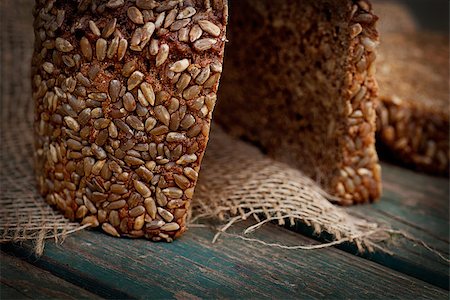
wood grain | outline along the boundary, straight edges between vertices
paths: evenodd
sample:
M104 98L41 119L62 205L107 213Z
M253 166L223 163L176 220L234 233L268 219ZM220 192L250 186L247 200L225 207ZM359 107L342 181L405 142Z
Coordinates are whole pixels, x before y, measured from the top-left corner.
M22 247L11 245L2 246L3 250L21 255L26 258L33 264L103 297L138 298L259 298L295 298L299 297L318 298L414 298L448 298L448 292L380 265L333 248L311 251L288 250L265 246L231 237L223 237L215 244L211 243L214 232L208 228L193 228L182 238L171 244L153 243L143 240L116 239L97 232L89 231L78 233L68 237L62 247L48 242L44 256L37 261L30 256L31 244L26 244ZM269 223L252 236L262 240L291 245L315 243L315 241ZM233 228L238 231L250 224L246 222Z
M382 200L372 205L352 207L348 210L369 219L389 226L394 229L405 231L415 238L422 240L448 257L449 245L449 188L448 179L426 175L385 163L382 165L384 190ZM389 267L446 289L449 289L449 264L445 262L436 255L415 243L399 237L395 237L385 246L396 254L392 256L381 253L370 254L365 257Z
M344 208L347 212L394 229L404 231L414 238L425 242L448 258L449 248L449 188L448 179L426 175L386 163L382 163L383 175L383 196L377 203ZM374 253L359 253L354 245L346 244L337 247L342 250L360 256L401 272L445 289L449 290L449 264L435 254L416 243L398 236L392 236L392 238L382 245L395 254L392 255L378 251ZM318 235L314 234L314 230L300 223L289 229L321 241L328 241L332 238L326 234Z
M0 252L0 256L1 262L0 266L1 272L1 278L0 299L47 299L51 298L66 299L97 299L99 297L62 279L53 275L49 272L36 267L16 257Z

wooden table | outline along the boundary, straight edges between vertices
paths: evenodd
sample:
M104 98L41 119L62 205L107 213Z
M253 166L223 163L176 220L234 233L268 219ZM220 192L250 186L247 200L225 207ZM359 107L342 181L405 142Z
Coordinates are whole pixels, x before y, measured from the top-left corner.
M191 228L185 236L171 244L150 242L143 240L117 239L95 231L85 231L70 235L62 245L48 242L43 256L38 259L32 255L30 243L1 245L1 299L18 298L158 298L173 299L222 298L273 298L278 299L305 298L353 298L386 299L390 298L449 299L449 264L435 254L416 244L401 238L395 239L385 246L396 254L392 255L379 252L361 255L350 245L309 251L280 249L242 240L231 236L224 236L215 244L210 243L215 232L209 227L200 228ZM393 228L406 231L414 237L422 240L448 257L449 241L449 188L448 179L423 175L391 165L383 164L384 197L376 204L349 208L354 212L372 220L389 224ZM251 236L264 241L291 245L319 243L318 239L327 238L313 236L309 229L301 225L290 230L269 223ZM246 224L234 226L234 232L239 232Z

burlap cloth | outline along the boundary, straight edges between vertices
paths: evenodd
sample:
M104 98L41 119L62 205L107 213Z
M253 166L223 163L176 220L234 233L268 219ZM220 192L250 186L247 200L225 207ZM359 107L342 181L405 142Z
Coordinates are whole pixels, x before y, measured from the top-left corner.
M253 241L247 234L267 222L274 221L281 225L286 223L293 224L299 221L313 227L316 233L326 232L332 235L336 240L325 244L311 245L285 246L273 243L272 246L297 249L312 249L330 246L345 242L355 243L360 250L379 248L380 235L390 230L348 214L343 208L335 206L326 199L331 199L318 186L299 171L265 157L258 149L228 136L216 126L212 131L211 138L203 164L192 207L191 224L211 218L221 221L215 240L234 223L249 218L255 219L255 225L248 228L238 237ZM30 87L30 61L33 45L32 12L33 0L1 0L0 4L1 78L1 142L0 181L1 185L0 202L0 230L1 242L32 240L36 243L36 254L42 254L45 239L52 237L59 241L68 234L85 228L77 223L71 222L47 205L37 192L33 171L33 104Z

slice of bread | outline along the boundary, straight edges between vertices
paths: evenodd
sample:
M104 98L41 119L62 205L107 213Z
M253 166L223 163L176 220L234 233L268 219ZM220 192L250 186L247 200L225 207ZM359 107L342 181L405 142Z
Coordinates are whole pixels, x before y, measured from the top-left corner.
M295 166L314 178L329 192L342 199L341 204L360 203L377 199L381 192L380 168L375 147L375 117L374 100L378 89L373 75L374 69L375 49L378 42L378 34L375 28L377 17L373 14L371 5L365 1L336 0L330 1L299 1L237 0L230 3L230 23L223 75L215 119L230 133L243 138L259 146L272 157Z
M41 192L48 202L62 211L67 217L95 227L99 226L113 236L144 237L156 241L171 241L186 231L186 219L209 134L211 118L222 68L228 7L226 0L157 1L151 0L123 1L119 0L99 1L36 1L34 29L36 38L33 60L33 96L36 108L35 121L36 173Z

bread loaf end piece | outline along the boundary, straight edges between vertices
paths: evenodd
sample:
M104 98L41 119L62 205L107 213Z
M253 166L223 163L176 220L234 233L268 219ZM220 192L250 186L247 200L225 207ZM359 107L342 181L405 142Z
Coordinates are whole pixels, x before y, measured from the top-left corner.
M220 101L216 118L233 135L241 137L259 146L273 158L295 165L308 175L314 177L327 191L340 198L342 204L360 203L377 199L381 191L380 167L375 149L375 116L374 99L377 93L377 86L374 76L375 49L378 43L378 34L375 28L377 17L373 14L371 4L365 1L293 1L245 0L230 2L230 20L225 70L219 95Z
M186 231L186 219L208 137L222 65L228 8L226 0L202 0L168 1L140 0L133 1L113 0L100 2L88 0L74 1L49 1L37 0L34 13L35 43L32 72L33 97L35 102L36 172L40 190L47 202L55 206L69 218L94 227L101 226L104 231L114 236L144 237L156 241L160 240L171 241Z

